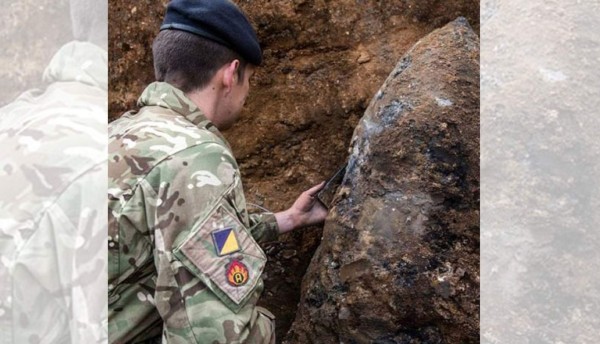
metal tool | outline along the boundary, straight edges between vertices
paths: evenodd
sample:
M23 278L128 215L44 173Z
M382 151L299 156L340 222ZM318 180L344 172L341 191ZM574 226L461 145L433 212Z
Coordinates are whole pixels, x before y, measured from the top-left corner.
M317 197L320 202L328 209L333 205L332 202L336 193L338 188L342 182L345 175L346 169L346 163L325 183L325 186L318 192Z

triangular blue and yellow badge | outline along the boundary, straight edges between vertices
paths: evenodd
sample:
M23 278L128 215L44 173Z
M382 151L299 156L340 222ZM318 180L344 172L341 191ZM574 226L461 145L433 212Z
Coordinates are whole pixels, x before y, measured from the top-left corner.
M217 255L220 256L228 255L240 251L240 247L233 228L227 228L214 231L212 233L213 240Z

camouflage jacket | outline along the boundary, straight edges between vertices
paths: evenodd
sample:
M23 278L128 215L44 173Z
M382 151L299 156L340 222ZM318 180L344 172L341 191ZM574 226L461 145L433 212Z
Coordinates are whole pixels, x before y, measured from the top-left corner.
M168 84L156 82L148 86L139 99L140 111L127 113L109 125L109 336L111 343L140 342L162 335L165 343L269 343L273 329L270 315L255 306L264 287L261 275L267 258L257 243L275 239L278 225L273 214L248 215L238 166L226 141L217 129L183 93Z
M103 343L107 342L106 257L106 184L107 52L91 43L71 42L62 47L52 59L44 74L44 89L26 92L0 111L0 236L0 343Z

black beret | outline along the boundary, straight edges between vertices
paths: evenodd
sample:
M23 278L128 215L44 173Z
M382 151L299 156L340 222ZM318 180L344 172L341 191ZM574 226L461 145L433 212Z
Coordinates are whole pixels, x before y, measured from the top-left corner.
M258 65L262 64L262 52L256 34L249 21L242 11L231 0L172 0L168 6L164 20L160 30L171 29L186 31L214 41L228 47L239 54L251 64Z

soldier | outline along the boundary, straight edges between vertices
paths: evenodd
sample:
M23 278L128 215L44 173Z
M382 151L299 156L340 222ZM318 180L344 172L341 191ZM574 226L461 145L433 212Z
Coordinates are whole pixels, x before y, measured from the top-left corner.
M107 1L87 0L70 0L74 40L61 47L51 59L44 73L41 88L28 91L0 110L0 179L2 191L0 197L0 343L106 343L107 336L106 266L107 262L105 193L107 168L106 156L107 108Z
M264 287L261 276L267 259L258 243L273 240L280 234L296 228L323 222L327 211L314 197L323 184L318 185L301 194L291 208L279 213L248 214L238 166L229 146L219 131L229 128L239 116L249 90L249 79L262 60L262 54L254 31L246 17L235 4L227 0L197 1L173 0L168 6L161 30L153 43L153 55L157 82L150 84L139 98L140 111L127 113L109 125L109 338L112 343L155 341L161 336L165 343L275 343L274 315L255 305Z

